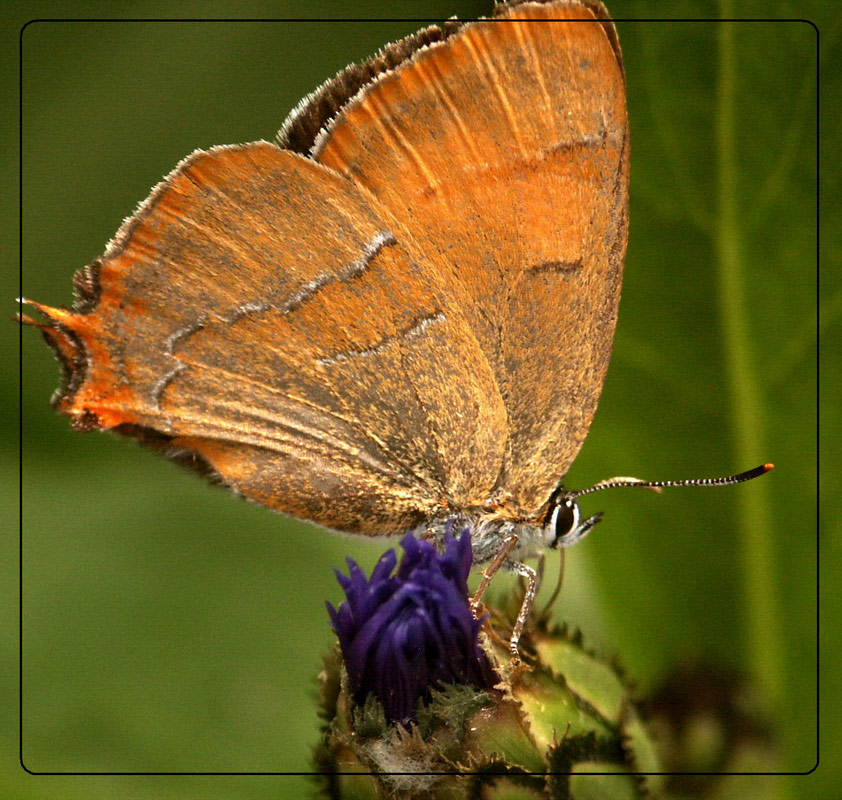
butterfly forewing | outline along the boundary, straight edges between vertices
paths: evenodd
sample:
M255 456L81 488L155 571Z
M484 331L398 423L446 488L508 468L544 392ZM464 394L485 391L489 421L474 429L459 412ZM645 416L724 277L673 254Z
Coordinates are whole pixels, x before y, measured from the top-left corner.
M507 410L506 456L499 466L496 488L528 510L539 507L577 454L593 417L610 355L617 310L627 227L628 140L622 64L611 24L596 19L597 11L576 2L510 7L497 19L464 26L445 41L421 50L394 71L382 75L350 101L314 145L317 159L369 191L401 234L432 260L489 362ZM486 487L477 484L457 500L464 505L478 504ZM467 448L474 431L464 428L451 449Z

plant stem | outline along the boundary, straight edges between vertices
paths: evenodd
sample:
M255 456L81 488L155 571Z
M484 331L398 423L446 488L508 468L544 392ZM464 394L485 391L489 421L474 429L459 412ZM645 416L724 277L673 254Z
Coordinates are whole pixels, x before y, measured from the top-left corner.
M753 342L748 328L744 262L740 243L740 220L746 218L739 210L736 114L737 52L735 39L739 27L733 22L720 22L718 26L718 88L716 124L718 209L714 235L717 260L719 303L727 385L730 396L731 421L738 464L751 464L764 460L758 455L763 446L763 393L754 367ZM785 677L773 542L768 480L760 480L744 489L744 502L739 507L739 529L741 537L746 615L745 620L748 658L753 677L774 711L780 714L783 710ZM728 0L720 0L721 18L733 18L733 4Z

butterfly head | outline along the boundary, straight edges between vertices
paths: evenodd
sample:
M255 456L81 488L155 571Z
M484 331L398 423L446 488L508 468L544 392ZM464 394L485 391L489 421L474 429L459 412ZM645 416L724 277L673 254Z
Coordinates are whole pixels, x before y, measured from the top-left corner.
M581 541L603 517L602 511L583 519L574 493L560 492L550 501L543 528L544 544L551 549L559 549L568 547Z
M669 481L645 481L631 477L618 477L601 481L586 489L576 491L564 490L560 485L549 499L544 517L543 535L545 545L552 549L566 548L581 541L603 517L602 511L583 520L577 501L579 497L598 491L625 486L636 486L659 492L665 487L678 486L699 486L730 485L747 481L766 473L772 469L773 465L767 463L742 473L722 478L711 478Z

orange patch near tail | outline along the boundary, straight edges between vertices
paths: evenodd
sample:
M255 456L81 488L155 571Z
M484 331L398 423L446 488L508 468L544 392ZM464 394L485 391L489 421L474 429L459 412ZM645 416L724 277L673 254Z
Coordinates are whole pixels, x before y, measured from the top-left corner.
M56 403L56 409L72 418L74 426L89 430L93 428L110 428L123 423L136 423L138 418L127 410L135 402L135 394L129 386L121 385L114 380L115 368L112 356L105 342L99 320L92 315L78 314L66 309L56 308L28 300L24 300L46 318L46 322L40 322L22 314L18 318L21 323L39 328L59 359L65 372L66 386Z

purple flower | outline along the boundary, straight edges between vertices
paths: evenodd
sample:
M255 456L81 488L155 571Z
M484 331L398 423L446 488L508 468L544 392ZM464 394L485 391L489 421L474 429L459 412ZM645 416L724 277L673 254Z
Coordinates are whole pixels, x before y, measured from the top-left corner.
M438 684L468 684L481 688L491 688L499 681L477 639L483 621L474 619L469 606L467 580L472 560L470 536L466 530L459 539L446 535L445 554L439 555L431 544L407 534L401 542L405 555L396 573L392 575L397 559L393 549L380 558L369 579L352 559L347 559L349 577L335 571L348 599L336 609L327 604L333 627L338 636L355 702L362 704L369 694L375 694L383 706L388 721L402 721L414 719L419 700L429 701L431 689Z

